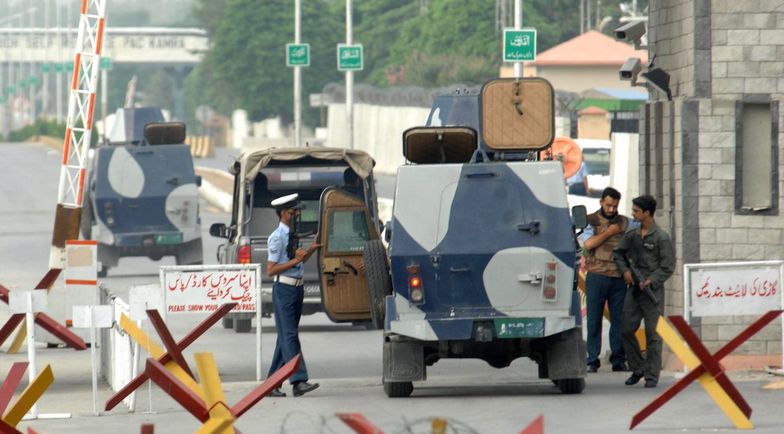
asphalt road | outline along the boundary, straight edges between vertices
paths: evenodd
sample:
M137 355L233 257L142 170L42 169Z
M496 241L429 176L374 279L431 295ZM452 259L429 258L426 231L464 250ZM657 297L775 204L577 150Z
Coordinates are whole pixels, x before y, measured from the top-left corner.
M626 433L632 416L675 380L672 373L664 373L658 390L623 386L626 374L602 371L588 376L586 389L582 395L561 395L549 381L536 378L536 366L528 360L517 360L507 369L495 369L478 360L445 360L428 369L428 381L415 385L414 394L408 399L386 399L381 386L381 332L332 323L322 314L305 317L300 335L312 381L321 382L321 388L301 398L264 399L236 423L246 433L351 433L335 416L335 412L360 412L386 432L430 432L430 417L447 418L452 432L517 433L541 413L545 416L545 433ZM0 178L0 282L14 289L31 288L46 270L61 154L38 145L0 144L0 160L4 165ZM105 416L92 415L89 353L37 345L38 365L52 364L56 380L39 403L40 413L71 412L71 419L24 421L19 428L31 426L41 433L72 433L97 432L138 433L142 423L155 423L156 432L176 433L197 431L197 422L157 387L144 387L137 397L137 414L120 407ZM254 387L255 335L237 333L217 327L210 330L185 353L193 368L193 352L213 352L230 403L235 403ZM635 431L655 433L718 432L734 430L732 424L699 386L693 385L638 427ZM771 379L756 373L735 373L731 377L754 410L755 433L784 433L784 391L761 389ZM102 283L113 294L126 297L129 286L157 282L157 266L174 264L170 257L157 262L146 259L123 259ZM226 215L202 201L205 263L214 263L217 241L205 233L211 222L228 220ZM262 362L266 373L274 343L273 320L263 320ZM177 340L202 317L171 315L168 324ZM12 354L0 353L0 379L14 362L26 360L26 353ZM99 388L99 408L112 393L103 381ZM225 166L219 158L196 163L216 167ZM0 324L8 317L7 307L0 303Z

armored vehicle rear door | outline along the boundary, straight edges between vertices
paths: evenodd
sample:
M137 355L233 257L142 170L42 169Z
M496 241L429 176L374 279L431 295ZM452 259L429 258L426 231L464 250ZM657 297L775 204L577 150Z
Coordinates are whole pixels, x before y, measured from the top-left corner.
M358 197L338 188L330 187L325 190L321 196L319 230L320 241L323 245L319 252L318 260L323 306L326 313L334 321L353 321L370 319L370 309L367 280L363 271L363 250L367 241L379 238L378 232L372 223L365 203Z

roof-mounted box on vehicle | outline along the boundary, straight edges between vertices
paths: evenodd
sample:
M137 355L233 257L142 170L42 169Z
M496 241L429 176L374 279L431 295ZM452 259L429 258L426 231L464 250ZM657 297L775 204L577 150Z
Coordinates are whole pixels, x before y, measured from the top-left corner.
M466 127L416 127L406 130L403 134L403 154L408 161L418 164L468 163L477 149L477 134L474 129Z
M528 151L541 150L551 145L554 138L554 91L549 82L541 78L524 78L520 79L498 79L489 81L482 87L481 98L482 139L490 151Z

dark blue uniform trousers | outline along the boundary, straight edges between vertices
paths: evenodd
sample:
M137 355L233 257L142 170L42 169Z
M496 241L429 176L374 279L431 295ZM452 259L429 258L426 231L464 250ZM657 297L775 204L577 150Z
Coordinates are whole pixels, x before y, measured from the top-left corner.
M298 335L298 328L303 308L304 286L297 287L280 283L274 283L272 296L277 335L276 344L270 368L268 373L268 377L301 352L301 347ZM291 384L308 380L308 374L303 354L298 371L289 379Z
M602 321L605 302L607 302L610 318L609 342L611 351L610 360L612 366L621 366L626 360L621 329L624 303L627 287L622 277L610 277L588 272L586 279L587 354L587 364L599 366L602 336Z

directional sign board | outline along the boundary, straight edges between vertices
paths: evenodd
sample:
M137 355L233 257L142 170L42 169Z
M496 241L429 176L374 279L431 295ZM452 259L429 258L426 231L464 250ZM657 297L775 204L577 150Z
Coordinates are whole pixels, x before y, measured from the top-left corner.
M310 45L306 43L304 44L291 44L286 44L286 65L289 67L305 66L306 67L310 65Z
M337 63L339 71L350 71L363 70L363 48L361 44L341 44L338 44L337 53Z
M531 28L517 29L506 28L504 32L503 57L505 62L519 62L534 61L536 56L536 39L537 33L536 29Z

